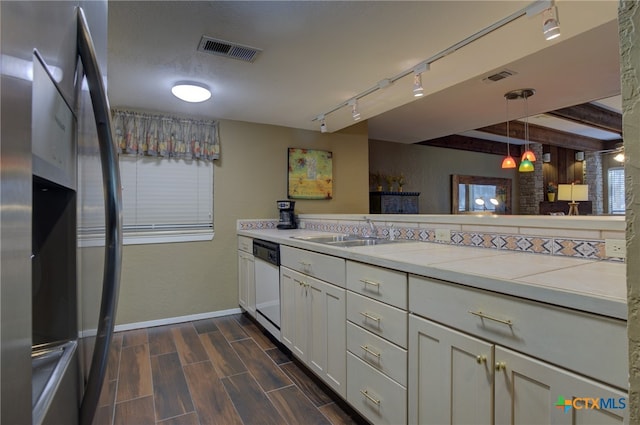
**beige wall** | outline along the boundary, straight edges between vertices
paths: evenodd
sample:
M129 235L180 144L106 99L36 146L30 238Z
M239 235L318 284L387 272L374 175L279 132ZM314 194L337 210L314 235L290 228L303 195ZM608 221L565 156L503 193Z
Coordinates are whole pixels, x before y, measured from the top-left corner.
M411 145L371 140L369 144L369 154L370 168L372 172L378 171L387 174L398 175L401 171L408 180L403 190L421 192L419 210L420 214L449 214L451 210L451 174L471 175L489 177L512 178L512 197L514 214L518 213L518 198L517 171L501 169L502 157L495 155L420 145Z
M640 61L640 46L638 42L640 22L640 7L636 1L621 1L619 8L621 67L621 89L623 101L623 128L625 152L626 205L627 229L627 272L628 304L629 370L629 424L640 424L640 264L637 260L640 256L640 241L637 234L640 223L640 206L635 195L640 189L640 129L638 125L640 121L640 78L637 65Z
M237 293L236 220L243 218L278 218L275 200L286 199L287 147L326 149L332 151L334 158L334 196L332 200L298 201L295 208L298 213L368 213L368 147L366 123L357 124L338 133L325 133L234 121L222 121L220 126L221 148L221 159L214 164L214 222L215 236L212 242L202 242L125 246L118 311L116 321L118 325L237 308ZM85 262L90 263L90 254L85 252Z

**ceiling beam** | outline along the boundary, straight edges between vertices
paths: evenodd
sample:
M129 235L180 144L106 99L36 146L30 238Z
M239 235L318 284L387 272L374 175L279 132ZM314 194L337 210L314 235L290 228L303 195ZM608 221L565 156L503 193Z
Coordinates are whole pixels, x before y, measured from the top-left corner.
M421 145L454 149L493 154L503 156L507 156L507 145L503 143L471 137L459 135L452 135L415 143ZM521 153L519 145L510 145L510 153L512 156L519 157Z
M529 124L529 141L549 145L557 146L580 151L597 151L607 149L612 145L599 139L597 139L561 131L545 127ZM524 123L517 121L510 121L510 127L509 136L516 139L525 140L525 136ZM506 136L506 122L497 124L477 129L477 131L503 136Z
M622 116L621 114L590 103L586 103L569 107L547 112L546 114L575 122L581 124L622 135Z

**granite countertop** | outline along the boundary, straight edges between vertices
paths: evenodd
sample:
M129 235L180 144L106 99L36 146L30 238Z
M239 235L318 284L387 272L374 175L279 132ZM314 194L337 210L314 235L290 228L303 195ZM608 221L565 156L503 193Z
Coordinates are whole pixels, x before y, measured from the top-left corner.
M441 280L578 310L623 320L627 320L626 266L621 262L591 260L481 248L422 242L410 242L358 247L342 248L291 238L295 236L328 235L320 232L301 229L289 230L266 229L262 230L237 230L238 235L269 240L282 244L367 263Z

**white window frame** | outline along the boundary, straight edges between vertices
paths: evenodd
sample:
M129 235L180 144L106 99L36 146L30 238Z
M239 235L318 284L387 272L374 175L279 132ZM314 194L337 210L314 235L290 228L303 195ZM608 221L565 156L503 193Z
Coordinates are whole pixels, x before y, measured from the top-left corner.
M618 215L624 215L626 207L625 190L625 186L624 182L625 176L624 171L624 167L612 167L607 170L607 201L608 213ZM614 213L612 206L613 201L613 197L616 191L620 191L621 188L622 194L618 193L618 196L621 196L625 207L622 211L618 210ZM612 176L612 174L619 174L616 176Z

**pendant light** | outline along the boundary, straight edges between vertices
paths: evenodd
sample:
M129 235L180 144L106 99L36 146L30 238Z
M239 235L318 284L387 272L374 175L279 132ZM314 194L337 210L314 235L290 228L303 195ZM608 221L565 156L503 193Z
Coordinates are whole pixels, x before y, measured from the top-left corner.
M506 100L524 99L525 103L525 151L522 156L520 165L518 169L521 172L530 172L534 171L534 167L533 163L536 159L535 155L529 148L529 139L528 116L528 97L532 96L536 90L529 88L526 89L520 89L511 91L506 93L505 96Z
M529 134L528 115L529 117L528 108L528 96L533 95L534 91L533 90L526 89L522 91L522 95L524 99L525 105L525 151L522 156L521 161L521 168L523 162L528 161L531 163L535 162L536 160L535 154L530 150L529 143ZM531 164L531 170L528 165L525 166L526 170L520 169L519 171L533 171L533 164Z
M501 168L505 169L514 168L516 167L516 163L514 159L510 154L509 131L509 123L508 102L509 100L507 96L509 94L505 94L506 110L506 125L507 147L507 156L503 159L502 163Z

